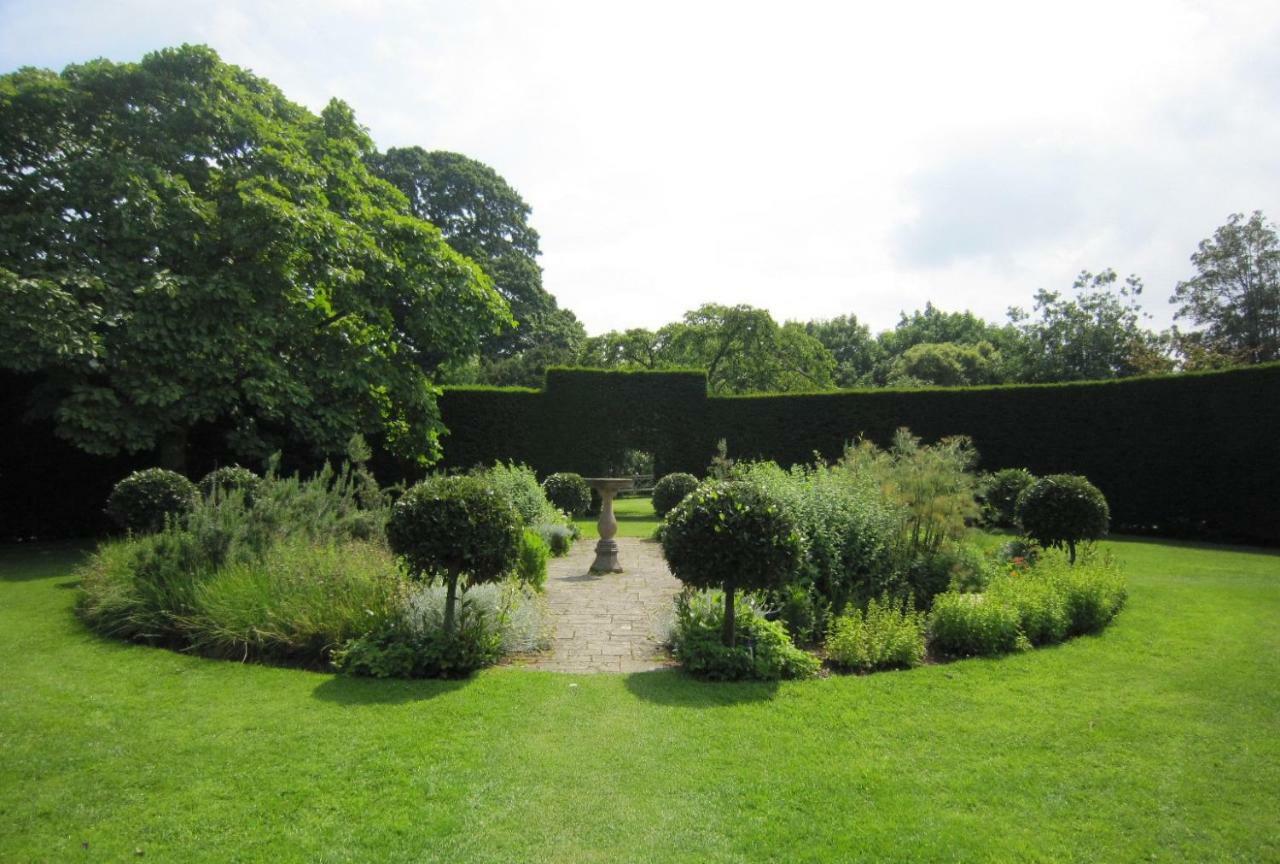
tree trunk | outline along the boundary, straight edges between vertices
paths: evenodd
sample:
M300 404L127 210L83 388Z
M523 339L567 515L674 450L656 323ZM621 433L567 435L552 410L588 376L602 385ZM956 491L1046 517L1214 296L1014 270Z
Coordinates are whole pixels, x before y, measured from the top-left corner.
M458 575L457 571L449 571L447 578L447 589L444 622L444 630L446 634L452 635L454 631L455 611Z
M734 588L727 584L724 591L725 597L725 611L722 635L722 641L725 646L734 647L736 643L736 638Z
M1069 559L1069 564L1074 565L1076 558L1076 545L1074 541L1068 541Z
M185 475L187 467L187 460L188 432L186 428L176 428L165 434L160 440L158 456L162 467Z

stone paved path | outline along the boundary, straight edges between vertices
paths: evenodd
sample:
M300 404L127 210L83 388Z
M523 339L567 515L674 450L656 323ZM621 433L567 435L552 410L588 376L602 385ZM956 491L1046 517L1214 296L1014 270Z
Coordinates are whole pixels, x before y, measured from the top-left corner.
M556 623L552 649L531 659L530 667L561 672L638 672L671 666L673 662L654 637L660 622L669 618L673 596L680 590L680 583L669 573L657 542L632 538L617 538L623 573L594 575L588 572L594 556L595 541L584 538L576 543L568 556L550 561L545 593Z

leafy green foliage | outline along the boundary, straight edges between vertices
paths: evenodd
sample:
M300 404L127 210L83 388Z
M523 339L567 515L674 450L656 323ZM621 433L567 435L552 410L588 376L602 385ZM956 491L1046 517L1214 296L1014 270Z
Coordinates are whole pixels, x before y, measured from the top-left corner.
M1035 296L1035 317L1015 307L1009 310L1010 319L1022 337L1017 344L1019 379L1032 382L1095 380L1171 371L1172 367L1165 340L1142 327L1140 321L1151 316L1143 312L1138 299L1143 289L1142 281L1131 274L1118 289L1115 270L1108 269L1096 274L1084 270L1076 279L1073 288L1077 293L1076 298L1065 298L1058 292L1041 289Z
M253 497L261 483L261 478L250 470L239 466L226 466L215 469L204 476L198 483L200 493L206 498L218 496L224 497L229 494L237 491L243 494L246 504L252 504Z
M829 660L838 667L867 672L878 669L907 668L920 665L925 657L925 615L915 611L905 602L899 603L886 597L869 601L865 610L854 609L834 619L827 635L826 647Z
M580 474L569 472L559 472L547 476L542 485L543 492L551 504L570 517L579 516L587 512L591 505L591 495L590 490L584 479Z
M168 520L184 515L193 508L197 495L197 489L188 479L175 472L159 468L153 468L134 472L118 482L113 489L106 505L106 511L123 529L138 534L154 532L162 529Z
M546 524L564 524L568 519L548 499L543 486L539 483L533 470L526 466L512 462L507 463L497 462L490 467L472 469L471 475L480 479L494 489L497 494L511 503L525 527Z
M736 635L731 644L726 644L723 635L728 596L721 598L718 592L700 592L685 590L677 599L677 614L673 640L674 654L686 671L696 676L716 680L773 680L811 677L821 666L816 658L795 646L780 622L768 621L749 603L741 604L732 620Z
M935 597L928 621L928 640L931 650L941 655L950 657L993 656L1029 648L1030 644L1021 632L1019 611L1012 606L991 600L986 594L948 592Z
M803 547L795 521L779 501L759 486L742 481L712 481L698 487L668 514L661 533L663 553L673 574L687 585L700 588L722 588L725 594L724 642L731 647L735 633L733 599L735 589L758 590L781 587L793 576L800 563Z
M476 477L433 477L411 487L393 507L387 526L387 539L393 551L404 558L412 576L429 580L440 572L465 573L476 584L496 580L515 566L520 540L520 517L509 501L490 485Z
M866 473L818 464L811 467L797 466L786 472L773 463L740 464L735 471L743 479L767 489L793 517L803 541L803 559L798 575L800 584L810 591L815 606L809 614L818 630L824 630L826 609L838 614L850 603L863 603L887 591L900 591L903 587L902 572L894 552L899 540L901 517L900 507L885 500L876 484ZM798 598L789 593L769 598L794 607Z
M446 245L437 229L411 213L403 195L370 173L363 160L373 145L347 106L334 100L317 116L288 100L271 83L223 62L209 48L188 46L149 54L139 63L89 62L57 73L27 68L0 78L0 306L0 367L39 374L41 385L30 406L51 415L58 434L90 454L159 450L169 468L183 465L189 429L207 423L223 431L226 447L243 458L263 458L289 439L319 454L338 454L355 431L369 433L399 455L424 462L437 458L440 430L432 377L440 364L474 353L482 337L511 322L505 303L479 268Z
M980 494L984 507L984 517L987 524L1003 528L1012 528L1017 526L1015 508L1018 497L1022 491L1035 482L1035 475L1023 468L1006 468L995 472L983 480Z
M403 558L412 577L426 581L443 578L448 588L444 630L453 631L458 578L465 573L469 585L496 581L516 566L519 559L521 532L520 516L510 502L489 484L477 477L435 477L421 482L407 491L393 507L387 526L387 538L392 550Z
M547 543L539 533L530 529L526 529L522 532L516 571L519 581L535 589L541 590L547 578L547 564L551 551Z
M1071 562L1076 560L1076 547L1078 543L1095 540L1105 535L1109 527L1110 509L1106 499L1100 491L1083 476L1061 474L1040 478L1019 495L1016 505L1016 517L1027 535L1045 548L1068 548Z
M699 486L699 481L694 475L684 472L672 472L659 479L653 488L652 499L654 512L659 518L663 518L691 492Z
M1201 242L1191 261L1199 274L1191 279L1178 283L1170 302L1180 304L1175 318L1189 320L1202 330L1176 335L1181 353L1195 366L1212 368L1225 363L1258 363L1280 360L1280 240L1275 225L1268 222L1261 211L1255 211L1246 221L1242 213L1232 214L1213 236Z

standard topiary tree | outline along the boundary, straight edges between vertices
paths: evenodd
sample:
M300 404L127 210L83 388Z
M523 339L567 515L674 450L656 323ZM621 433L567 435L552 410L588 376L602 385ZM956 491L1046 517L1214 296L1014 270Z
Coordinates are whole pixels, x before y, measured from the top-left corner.
M194 484L181 474L161 468L152 468L133 472L115 485L107 501L106 512L123 528L133 533L151 533L163 528L167 517L183 515L191 510L198 494Z
M741 481L715 481L698 487L667 514L661 538L664 555L674 575L684 583L700 588L722 588L725 596L725 613L722 643L731 648L735 643L734 595L737 589L758 590L780 587L795 573L801 561L802 545L795 521L778 500L757 485Z
M665 475L655 484L652 496L653 509L658 517L663 518L673 509L691 492L699 485L699 481L694 475L681 472L676 472Z
M1016 518L1026 535L1046 547L1068 548L1070 563L1075 564L1077 543L1097 539L1105 535L1109 526L1109 507L1104 495L1083 476L1060 474L1041 478L1025 489L1018 497L1015 509Z
M591 504L590 489L582 476L576 473L565 472L551 474L543 481L542 486L547 499L556 507L570 516L579 516L587 512Z
M1033 474L1024 468L1006 468L996 472L986 479L983 488L983 497L985 501L988 521L997 526L1008 528L1016 526L1015 506L1019 495L1037 479Z
M521 543L521 519L512 505L479 477L432 477L410 488L393 507L387 526L387 539L392 550L403 558L414 578L430 580L442 574L447 586L444 626L446 633L453 633L458 580L465 573L468 586L497 580L517 565Z
M215 469L204 476L198 483L200 493L208 499L215 496L224 497L234 491L240 491L244 493L246 504L251 504L253 497L261 483L261 478L250 470L239 466L228 466Z

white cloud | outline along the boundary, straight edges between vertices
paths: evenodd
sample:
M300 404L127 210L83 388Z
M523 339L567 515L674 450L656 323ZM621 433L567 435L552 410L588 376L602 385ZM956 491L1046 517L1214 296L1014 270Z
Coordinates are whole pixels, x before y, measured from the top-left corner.
M275 82L293 98L317 109L333 95L349 101L382 147L409 144L464 152L494 166L530 201L543 242L546 285L593 330L665 323L701 301L745 302L799 319L852 312L880 327L927 301L997 317L1040 287L1067 287L1078 269L1111 266L1146 277L1150 304L1167 320L1166 299L1196 244L1233 211L1259 208L1279 217L1280 65L1272 48L1280 31L1280 9L1273 4L1115 3L852 4L832 3L489 3L339 2L98 3L51 0L40 5L0 4L0 67L65 65L102 54L122 61L179 42L202 42Z

